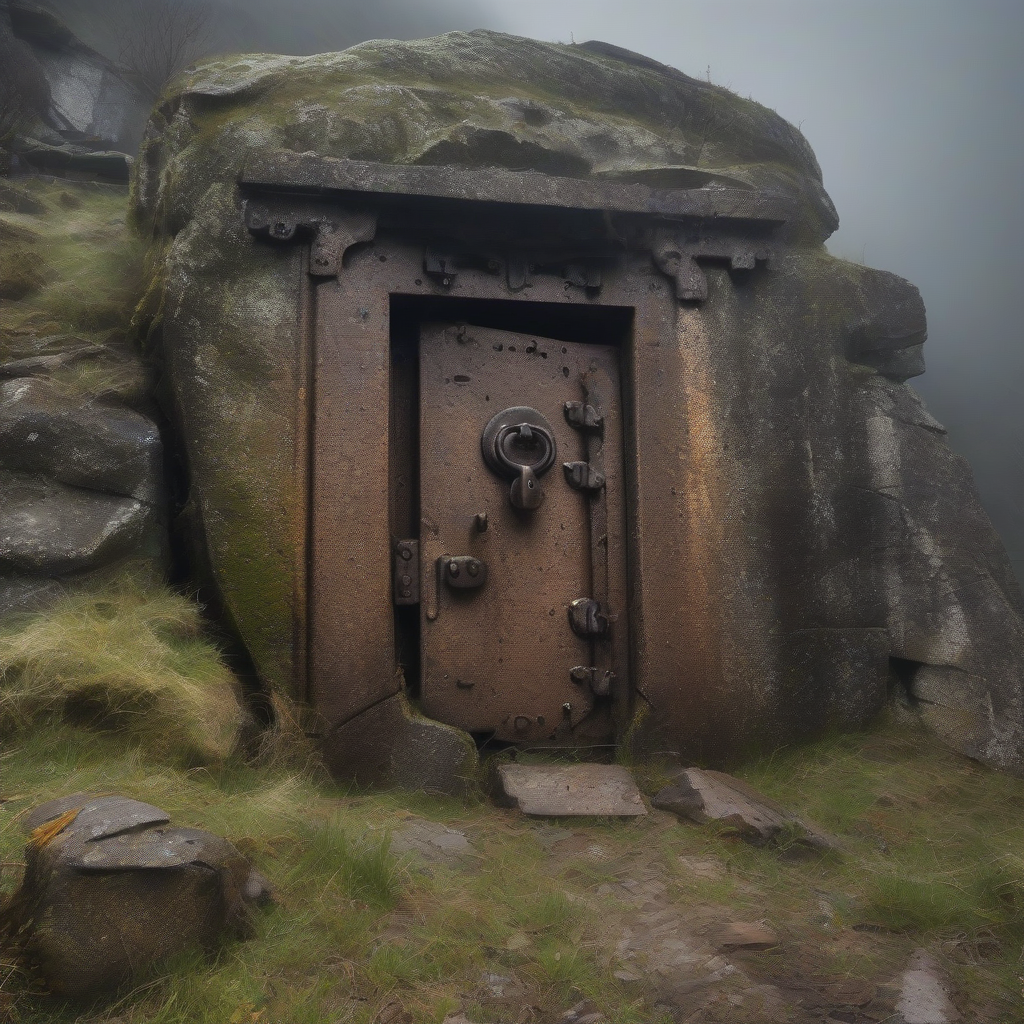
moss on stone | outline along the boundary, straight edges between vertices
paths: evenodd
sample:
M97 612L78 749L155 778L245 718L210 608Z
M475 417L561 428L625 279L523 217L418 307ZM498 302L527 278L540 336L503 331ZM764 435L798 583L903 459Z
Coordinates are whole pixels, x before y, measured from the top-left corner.
M805 236L819 241L835 230L836 218L811 149L798 131L769 109L719 87L635 56L613 56L585 49L480 31L409 42L373 41L340 53L303 58L249 55L207 62L172 86L140 156L139 180L156 186L134 189L137 222L174 233L189 221L203 192L214 181L234 180L248 151L280 148L383 162L498 166L575 176L610 175L627 179L639 169L694 167L799 200Z
M293 605L298 569L295 557L304 523L305 497L296 491L296 362L299 345L294 286L298 273L298 252L256 245L243 229L231 185L211 186L193 220L168 247L164 271L156 260L150 270L150 289L136 312L137 326L162 337L162 362L167 372L169 407L189 473L191 491L185 518L227 615L263 680L282 692L290 692L293 672Z

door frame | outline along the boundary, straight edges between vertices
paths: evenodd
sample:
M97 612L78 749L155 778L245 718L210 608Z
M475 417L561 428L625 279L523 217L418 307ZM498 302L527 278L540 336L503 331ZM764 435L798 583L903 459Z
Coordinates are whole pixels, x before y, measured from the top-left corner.
M427 295L547 303L597 312L606 306L633 309L633 328L622 351L631 681L635 708L622 732L636 750L671 747L712 752L738 736L734 715L744 709L735 679L750 680L752 665L771 673L777 640L771 616L737 617L734 606L737 540L745 512L731 495L737 466L729 441L722 345L732 360L744 359L743 339L728 340L770 279L773 251L804 243L797 201L763 189L652 189L636 183L573 179L495 168L400 166L278 151L250 155L238 178L242 246L308 244L308 257L294 262L296 317L306 333L295 360L297 426L309 414L309 443L280 444L281 458L295 474L295 492L289 498L298 579L306 572L308 604L296 596L293 665L306 665L308 692L331 765L343 774L390 742L377 759L382 772L397 770L392 724L370 737L372 720L395 722L384 711L402 704L394 651L388 517L391 297Z
M310 629L310 698L328 732L402 690L402 630L395 627L390 550L398 519L411 526L418 518L396 507L396 437L415 444L415 434L396 420L392 396L396 391L395 359L404 332L421 319L455 318L479 322L484 307L511 320L507 329L537 330L555 315L555 330L566 340L589 340L618 347L622 395L627 599L626 615L630 628L625 658L630 685L613 710L617 738L629 728L636 690L637 634L644 606L636 585L641 579L636 522L635 350L665 345L673 335L675 302L671 288L646 260L624 257L606 271L600 292L569 286L559 275L538 276L527 291L511 293L503 279L482 269L463 271L448 288L433 281L424 273L422 245L380 236L352 253L338 279L321 282L315 289L315 369L311 444ZM357 595L358 601L338 600L336 595Z

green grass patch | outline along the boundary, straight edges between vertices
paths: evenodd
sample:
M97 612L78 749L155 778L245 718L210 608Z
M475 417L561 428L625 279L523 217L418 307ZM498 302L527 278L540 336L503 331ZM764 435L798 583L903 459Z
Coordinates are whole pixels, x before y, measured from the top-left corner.
M838 834L843 857L795 857L658 815L632 822L558 822L577 843L566 853L536 823L477 799L458 800L394 791L369 794L337 785L315 770L297 771L278 761L256 765L235 758L199 769L151 759L115 732L91 733L61 725L23 732L0 761L0 805L0 861L16 865L22 853L17 813L46 798L83 789L122 792L167 808L177 823L206 828L228 837L272 881L277 905L257 917L253 938L165 963L130 990L90 1007L62 1005L31 993L17 974L0 986L23 1023L75 1024L201 1024L342 1021L370 1024L388 1004L398 1003L420 1024L459 1010L480 1021L515 1021L523 1006L491 999L488 978L509 978L528 1002L553 1018L584 998L620 1024L667 1020L652 989L615 980L615 950L626 924L638 934L645 926L616 887L620 880L656 878L665 884L655 903L672 908L695 934L721 920L768 921L784 937L780 949L746 956L741 965L752 981L783 987L798 978L820 988L861 979L881 988L898 979L915 947L926 946L942 959L972 1020L1000 1023L1021 1017L1021 915L1024 784L955 756L904 723L883 721L872 730L784 752L741 772L748 781ZM465 864L448 866L392 856L388 840L414 814L465 831L475 851ZM758 1022L756 1000L728 1007L729 1020ZM4 870L0 887L9 893L17 881L17 868Z
M20 188L37 204L34 214L0 210L0 236L5 254L0 260L0 288L10 300L0 312L0 332L34 329L42 335L72 331L97 332L125 329L140 285L144 251L143 242L126 229L127 188L82 182L55 182L29 177Z

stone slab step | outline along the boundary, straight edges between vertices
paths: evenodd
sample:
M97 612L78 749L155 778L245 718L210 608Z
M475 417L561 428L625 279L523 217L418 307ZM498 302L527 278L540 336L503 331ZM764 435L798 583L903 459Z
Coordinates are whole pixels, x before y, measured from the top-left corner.
M641 794L629 772L622 766L588 763L567 765L536 765L506 764L498 767L497 772L501 793L507 802L527 815L543 817L582 816L641 816L647 813Z

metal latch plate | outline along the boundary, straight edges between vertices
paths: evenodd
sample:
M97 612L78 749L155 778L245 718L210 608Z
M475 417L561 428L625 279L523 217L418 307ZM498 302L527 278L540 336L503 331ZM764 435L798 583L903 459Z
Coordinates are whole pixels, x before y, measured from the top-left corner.
M454 589L478 589L486 584L487 576L487 567L486 563L472 556L464 555L460 556L442 556L439 562L441 577L448 586Z
M419 541L416 539L398 540L394 545L393 556L394 604L399 605L414 605L420 602L420 568Z

